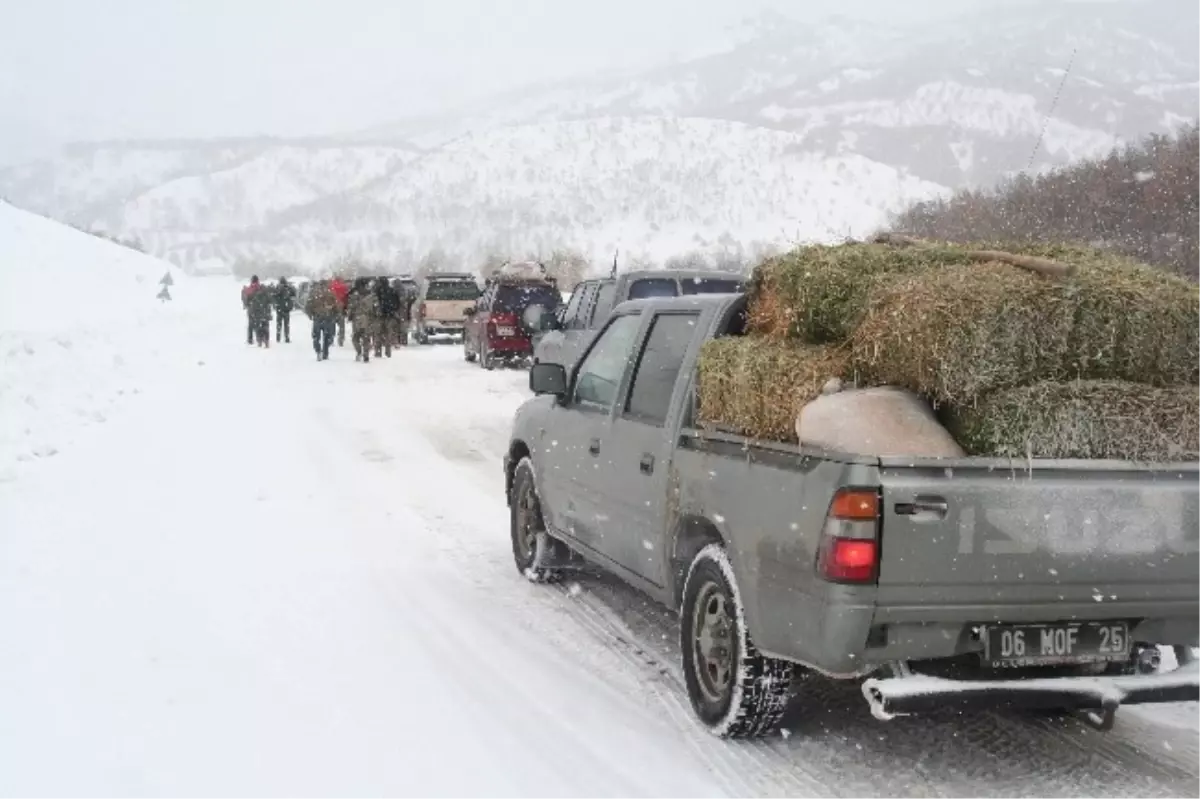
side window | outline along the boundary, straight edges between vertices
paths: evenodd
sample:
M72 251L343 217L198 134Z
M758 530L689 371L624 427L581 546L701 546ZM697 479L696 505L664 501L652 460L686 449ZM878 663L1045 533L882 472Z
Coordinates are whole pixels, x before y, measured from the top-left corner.
M587 284L581 283L576 286L568 303L561 315L564 325L569 324L572 319L577 315L581 302L582 297Z
M671 297L678 296L679 290L675 278L645 278L633 282L629 290L629 300L660 297Z
M660 314L653 321L636 370L625 411L632 418L659 426L665 424L671 397L688 347L694 335L698 314Z
M597 284L592 281L581 286L577 291L580 298L580 303L576 311L575 315L567 317L565 327L569 329L578 330L587 328L587 316L597 289Z
M607 280L600 283L598 288L594 307L588 327L594 329L603 325L612 309L616 291L616 280Z
M621 379L630 359L641 320L641 315L631 314L617 317L600 335L581 363L576 373L573 397L573 402L608 410L613 405Z

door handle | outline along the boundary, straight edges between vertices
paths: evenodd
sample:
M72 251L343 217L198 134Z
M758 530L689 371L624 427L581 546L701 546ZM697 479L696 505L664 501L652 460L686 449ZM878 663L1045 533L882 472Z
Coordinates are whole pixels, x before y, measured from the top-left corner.
M895 503L894 512L898 515L910 516L919 521L940 520L945 518L948 512L948 503L944 498L936 496L917 496L911 503Z
M640 461L640 471L645 474L653 474L654 466L655 459L653 455L647 454L643 454Z
M600 441L597 437L597 439L592 439L589 443L589 453L594 456L598 456L600 452Z

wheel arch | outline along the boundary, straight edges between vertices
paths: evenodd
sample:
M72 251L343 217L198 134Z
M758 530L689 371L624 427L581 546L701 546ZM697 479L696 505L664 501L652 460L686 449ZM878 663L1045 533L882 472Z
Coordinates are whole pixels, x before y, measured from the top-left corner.
M505 467L505 489L506 501L510 506L512 502L512 491L516 468L522 459L530 457L532 452L524 441L518 439L511 442L507 456Z
M695 514L685 514L678 517L672 531L670 553L669 589L673 608L677 609L681 606L685 581L693 558L706 546L713 543L724 545L727 543L715 524L704 516Z

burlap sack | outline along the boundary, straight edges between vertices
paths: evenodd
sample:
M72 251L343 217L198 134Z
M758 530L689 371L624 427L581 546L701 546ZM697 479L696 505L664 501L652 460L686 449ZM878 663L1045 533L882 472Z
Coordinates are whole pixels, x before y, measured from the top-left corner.
M864 388L829 392L803 406L796 420L796 431L800 444L838 452L870 456L963 457L965 453L951 435L938 421L927 402L913 392L891 387Z

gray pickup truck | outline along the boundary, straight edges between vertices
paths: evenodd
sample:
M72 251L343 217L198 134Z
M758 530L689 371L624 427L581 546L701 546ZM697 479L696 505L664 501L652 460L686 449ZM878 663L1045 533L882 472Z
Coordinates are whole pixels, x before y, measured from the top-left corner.
M745 298L730 294L622 303L573 367L541 362L530 371L531 398L517 412L504 465L514 557L519 571L534 582L552 580L588 561L679 611L682 666L692 706L704 724L718 736L754 736L774 728L807 669L838 679L859 679L873 714L882 719L957 702L1038 706L1075 712L1106 730L1120 704L1197 700L1200 678L1194 653L1200 627L1200 489L1197 463L1145 464L1109 461L877 458L757 441L697 427L693 378L701 345L709 338L744 333ZM1179 667L1168 671L1158 661L1163 651L1174 655Z

